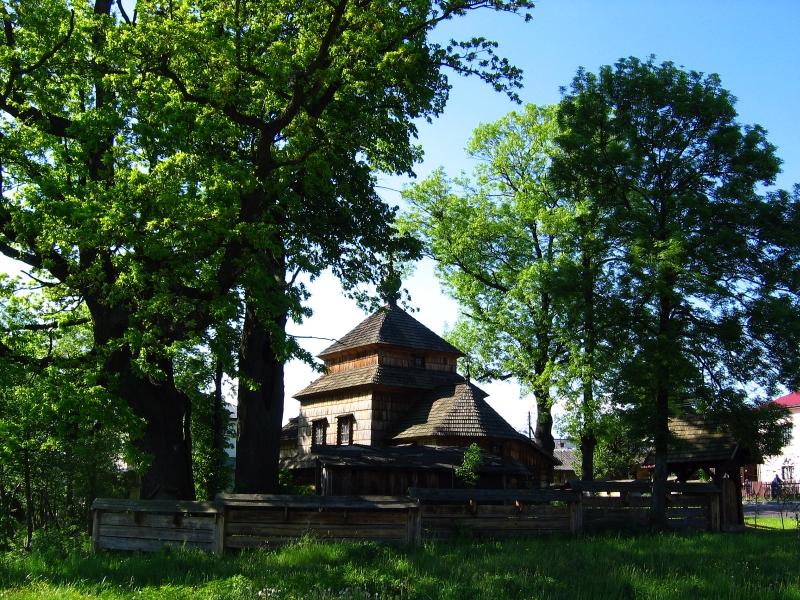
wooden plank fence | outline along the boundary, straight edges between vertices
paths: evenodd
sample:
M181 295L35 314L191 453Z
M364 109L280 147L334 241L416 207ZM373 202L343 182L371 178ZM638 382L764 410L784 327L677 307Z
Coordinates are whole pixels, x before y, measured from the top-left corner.
M351 540L372 540L391 543L417 544L419 540L419 504L404 497L372 496L350 497L226 494L217 497L217 505L221 515L222 531L218 533L218 553L228 548L245 548L280 544L308 535L322 539Z
M96 499L93 505L93 550L156 550L165 546L183 546L221 553L225 550L278 545L307 535L321 539L366 540L415 545L426 539L446 539L459 536L500 539L558 533L571 534L602 531L641 530L649 527L650 486L648 482L571 482L572 489L501 490L410 488L408 497L362 496L358 497L220 494L213 503L154 500ZM675 529L722 531L733 529L725 519L735 518L730 494L709 483L669 483L667 514L670 526Z
M554 490L463 490L410 488L409 497L419 501L421 508L421 538L428 540L446 539L463 536L498 539L560 533L578 533L581 529L578 492Z
M96 499L92 505L93 517L92 546L94 550L129 550L154 551L166 546L182 546L211 551L215 550L215 538L217 527L218 510L213 504L202 502L151 500Z
M646 529L650 524L651 487L649 482L635 481L626 482L614 481L603 481L589 482L573 481L570 486L581 494L584 532L618 531L637 531ZM721 531L720 509L721 503L721 491L714 484L698 482L683 483L669 482L667 486L667 518L670 528L677 529Z

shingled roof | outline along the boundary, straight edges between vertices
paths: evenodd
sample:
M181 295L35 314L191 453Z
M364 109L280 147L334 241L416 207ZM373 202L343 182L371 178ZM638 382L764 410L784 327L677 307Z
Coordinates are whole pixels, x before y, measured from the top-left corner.
M488 394L466 380L436 388L417 404L407 416L399 423L398 432L392 439L398 441L432 437L484 437L528 440L510 426L484 399Z
M463 381L463 377L456 373L415 368L396 367L381 365L370 365L361 368L325 374L294 395L298 399L305 398L336 391L371 385L377 385L394 388L406 388L422 390L430 390L450 382Z
M318 355L321 358L365 346L380 344L447 353L463 356L463 353L414 318L395 304L391 303L386 305L368 317L353 329Z
M732 435L711 418L687 414L680 417L673 417L669 419L669 427L671 438L667 454L667 463L671 465L686 464L709 464L722 463L733 459L740 449L739 445ZM654 455L651 451L645 460L645 466L654 466Z
M282 466L293 469L314 468L319 464L325 466L380 469L404 469L444 471L451 472L463 463L465 448L417 445L405 445L385 447L377 447L353 444L344 446L315 446L310 453L282 459ZM504 459L487 452L483 452L479 472L501 472L514 475L530 475L530 470L520 461L508 458Z

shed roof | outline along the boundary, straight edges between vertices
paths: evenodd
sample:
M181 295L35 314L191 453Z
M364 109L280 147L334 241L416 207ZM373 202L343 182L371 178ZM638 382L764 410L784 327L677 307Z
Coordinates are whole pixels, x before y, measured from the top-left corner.
M409 368L380 365L369 365L364 367L326 374L317 379L294 395L298 399L308 398L327 393L369 385L377 385L395 388L407 388L423 391L430 390L452 381L463 381L463 377L456 373L415 368Z
M321 352L318 356L323 358L358 348L378 344L397 346L418 350L423 350L439 352L463 356L463 353L410 315L394 303L389 303L371 315L333 344Z
M712 418L689 414L669 419L669 428L672 438L668 447L667 460L669 465L688 464L706 464L711 465L732 460L739 450L739 444L728 431ZM654 455L651 451L645 460L645 466L652 466L654 462Z

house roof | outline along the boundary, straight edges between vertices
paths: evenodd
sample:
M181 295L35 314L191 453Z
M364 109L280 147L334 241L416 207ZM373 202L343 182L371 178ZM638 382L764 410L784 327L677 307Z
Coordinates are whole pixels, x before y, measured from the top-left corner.
M445 471L452 471L463 464L465 448L418 445L405 445L385 447L378 447L354 444L342 446L314 446L310 453L284 459L281 464L287 468L294 469L315 468L317 464L329 467L339 467L385 469L403 469ZM522 463L513 459L504 459L488 452L482 452L479 471L511 474L530 475L530 470Z
M323 358L343 352L361 347L379 344L404 347L419 350L439 352L463 356L463 353L414 318L394 303L389 303L371 315L333 344L321 352L318 356Z
M369 385L376 385L395 388L406 388L424 391L433 389L449 382L458 381L463 381L463 377L453 372L438 371L414 368L409 368L380 365L370 365L360 368L325 374L295 394L294 397L298 399L308 398L327 393Z
M557 448L554 449L553 455L561 464L555 466L555 470L577 473L577 452L575 448Z
M668 447L667 464L712 464L724 462L733 459L739 450L739 445L732 435L712 418L690 414L669 418L669 428L672 438ZM654 462L654 455L651 451L645 460L645 466L652 466Z
M291 417L281 430L280 439L281 442L291 442L296 444L298 439L299 417Z
M773 400L774 403L787 408L793 408L800 407L800 391L796 391L785 395Z

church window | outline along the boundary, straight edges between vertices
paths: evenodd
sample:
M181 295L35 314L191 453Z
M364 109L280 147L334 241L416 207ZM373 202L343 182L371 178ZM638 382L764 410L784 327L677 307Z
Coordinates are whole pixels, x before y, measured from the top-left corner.
M782 479L785 481L794 481L794 469L793 465L782 465Z
M327 419L320 419L312 422L312 445L326 445L327 428L328 424Z
M337 445L349 445L353 443L353 428L354 420L353 415L346 415L337 418Z

